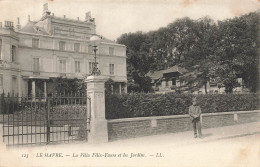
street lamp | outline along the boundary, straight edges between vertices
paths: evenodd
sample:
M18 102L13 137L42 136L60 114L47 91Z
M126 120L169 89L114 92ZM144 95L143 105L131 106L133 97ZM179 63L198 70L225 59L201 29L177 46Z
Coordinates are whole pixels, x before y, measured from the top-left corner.
M95 54L94 57L95 60L94 65L92 68L92 71L90 75L100 75L101 73L99 69L98 70L97 65L98 63L96 61L96 53L98 49L97 48L101 41L101 38L99 36L95 35L91 37L90 40L91 43L93 48L94 54Z

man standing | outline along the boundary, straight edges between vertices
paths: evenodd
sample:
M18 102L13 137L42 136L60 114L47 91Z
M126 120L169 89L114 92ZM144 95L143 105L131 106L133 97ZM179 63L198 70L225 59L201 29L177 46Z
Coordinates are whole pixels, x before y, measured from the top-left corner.
M189 108L189 112L190 118L192 121L194 133L194 137L197 138L197 137L202 138L201 125L200 118L201 114L201 110L200 106L197 105L197 100L195 96L192 100L192 104ZM199 134L199 136L196 135ZM197 132L198 130L198 134Z

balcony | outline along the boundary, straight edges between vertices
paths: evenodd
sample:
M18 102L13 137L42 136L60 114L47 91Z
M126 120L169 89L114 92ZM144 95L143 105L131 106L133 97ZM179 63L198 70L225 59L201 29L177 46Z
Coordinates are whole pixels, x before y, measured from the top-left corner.
M67 76L66 73L60 73L60 77L66 77Z
M36 76L40 75L40 72L38 71L33 71L33 75L37 75Z
M9 68L15 69L19 69L19 64L16 62L11 62L4 60L0 60L0 67Z

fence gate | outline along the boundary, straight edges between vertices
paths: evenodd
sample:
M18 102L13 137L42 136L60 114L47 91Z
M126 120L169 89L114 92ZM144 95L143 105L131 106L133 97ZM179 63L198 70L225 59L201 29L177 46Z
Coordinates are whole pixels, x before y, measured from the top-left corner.
M32 101L31 98L25 97L10 97L9 94L6 98L2 93L0 101L0 114L2 127L0 131L2 135L3 141L7 146L14 145L26 145L41 144L64 143L69 143L79 141L87 141L87 133L89 129L89 123L90 119L88 119L87 114L87 108L86 97L81 96L76 97L76 96L70 97L66 96L53 97L45 99L43 98L36 98L36 100Z

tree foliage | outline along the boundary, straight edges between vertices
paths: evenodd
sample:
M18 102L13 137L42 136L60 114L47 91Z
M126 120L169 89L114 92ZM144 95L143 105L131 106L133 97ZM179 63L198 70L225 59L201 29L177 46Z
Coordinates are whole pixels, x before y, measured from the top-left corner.
M217 78L220 85L224 85L227 92L232 92L233 88L239 85L236 80L237 77L242 77L245 85L253 92L259 91L258 83L259 76L258 59L258 42L257 44L259 17L259 12L253 12L236 18L216 22L207 16L197 20L193 20L187 17L175 21L167 26L154 31L144 33L140 32L124 34L118 38L118 42L127 46L127 64L128 86L128 91L142 92L150 92L151 88L149 85L150 78L145 75L150 71L161 70L176 65L186 68L188 72L180 79L186 81L188 88L192 91L204 86L207 92L206 83L212 78Z
M54 78L49 81L54 86L51 88L49 88L53 91L50 93L54 94L59 95L67 95L84 94L86 91L86 84L85 84L83 79L76 79L78 78L71 79L59 77L60 78Z

